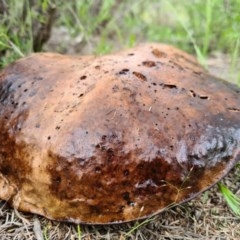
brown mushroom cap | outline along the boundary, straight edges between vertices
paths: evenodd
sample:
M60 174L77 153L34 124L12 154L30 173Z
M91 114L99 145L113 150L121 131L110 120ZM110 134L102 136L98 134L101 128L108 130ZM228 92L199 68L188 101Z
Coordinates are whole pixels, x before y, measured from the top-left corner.
M229 171L240 158L240 89L209 74L191 56L171 46L159 44L145 44L135 48L115 54L101 57L72 57L49 53L34 54L18 61L1 71L0 80L0 198L8 201L17 209L43 215L51 219L92 224L101 224L123 222L144 218L160 212L172 204L184 202L191 199L217 182Z

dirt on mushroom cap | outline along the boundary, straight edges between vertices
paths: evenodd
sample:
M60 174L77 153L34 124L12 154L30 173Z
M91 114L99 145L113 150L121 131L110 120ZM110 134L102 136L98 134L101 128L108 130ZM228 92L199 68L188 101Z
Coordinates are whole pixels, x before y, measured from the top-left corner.
M170 46L158 44L147 44L119 53L101 57L71 57L48 53L36 54L15 63L2 71L0 77L0 128L2 132L0 139L0 198L10 201L13 206L21 210L37 213L52 219L96 224L124 222L147 217L162 211L168 206L188 200L210 187L226 174L240 157L240 104L239 89L235 86L209 75L191 56Z

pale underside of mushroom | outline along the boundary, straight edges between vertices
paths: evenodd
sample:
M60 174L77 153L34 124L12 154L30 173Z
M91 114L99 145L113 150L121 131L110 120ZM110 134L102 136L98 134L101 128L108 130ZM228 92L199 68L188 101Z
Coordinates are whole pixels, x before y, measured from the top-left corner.
M171 206L191 199L217 182L229 171L240 158L240 90L235 86L211 75L202 68L193 57L173 47L166 45L153 43L143 45L114 54L100 57L83 56L79 57L64 56L52 53L40 53L21 59L2 70L0 76L0 198L7 201L16 209L39 214L51 219L92 224L103 224L125 222L148 217L158 213Z

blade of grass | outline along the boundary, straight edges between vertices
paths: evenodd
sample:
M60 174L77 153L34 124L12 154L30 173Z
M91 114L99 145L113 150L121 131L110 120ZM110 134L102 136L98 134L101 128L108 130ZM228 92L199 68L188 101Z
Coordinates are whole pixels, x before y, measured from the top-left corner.
M206 66L206 61L204 56L197 44L195 39L192 34L190 30L187 26L183 19L181 17L177 12L176 8L168 1L166 1L166 2L171 9L174 14L176 17L178 21L186 32L189 38L193 45L199 61L203 66Z
M240 198L237 196L224 185L221 183L219 183L218 186L220 191L223 195L228 205L232 211L236 216L240 217Z
M153 219L154 218L149 218L140 223L137 222L133 227L134 228L131 228L127 233L126 231L125 237L129 237L131 234L142 226L152 221Z
M212 28L212 21L213 11L216 1L217 0L208 0L206 1L205 10L206 18L205 31L203 43L203 51L202 51L204 56L206 57L209 47L210 39Z
M79 223L77 226L78 240L81 240L82 239L81 235L82 237L81 228L80 224Z
M8 41L10 46L11 46L15 53L17 53L20 57L24 57L25 56L17 45L16 45L11 41L10 40Z
M48 233L48 226L46 226L43 231L44 240L49 240L47 233Z
M232 56L231 62L231 66L230 73L233 73L235 70L237 65L237 61L239 57L240 41L240 33L238 37L237 37L234 49Z

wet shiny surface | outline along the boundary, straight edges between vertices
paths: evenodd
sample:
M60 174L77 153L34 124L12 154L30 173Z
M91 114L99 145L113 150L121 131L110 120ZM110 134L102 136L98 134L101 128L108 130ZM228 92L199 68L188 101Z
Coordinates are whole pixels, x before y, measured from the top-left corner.
M146 44L117 54L100 57L81 57L77 58L48 53L36 54L16 62L0 72L0 198L7 200L19 210L34 212L52 219L97 224L124 222L146 217L162 211L167 207L190 199L211 186L224 176L240 158L240 90L235 86L214 77L205 72L191 56L170 46L158 44Z

